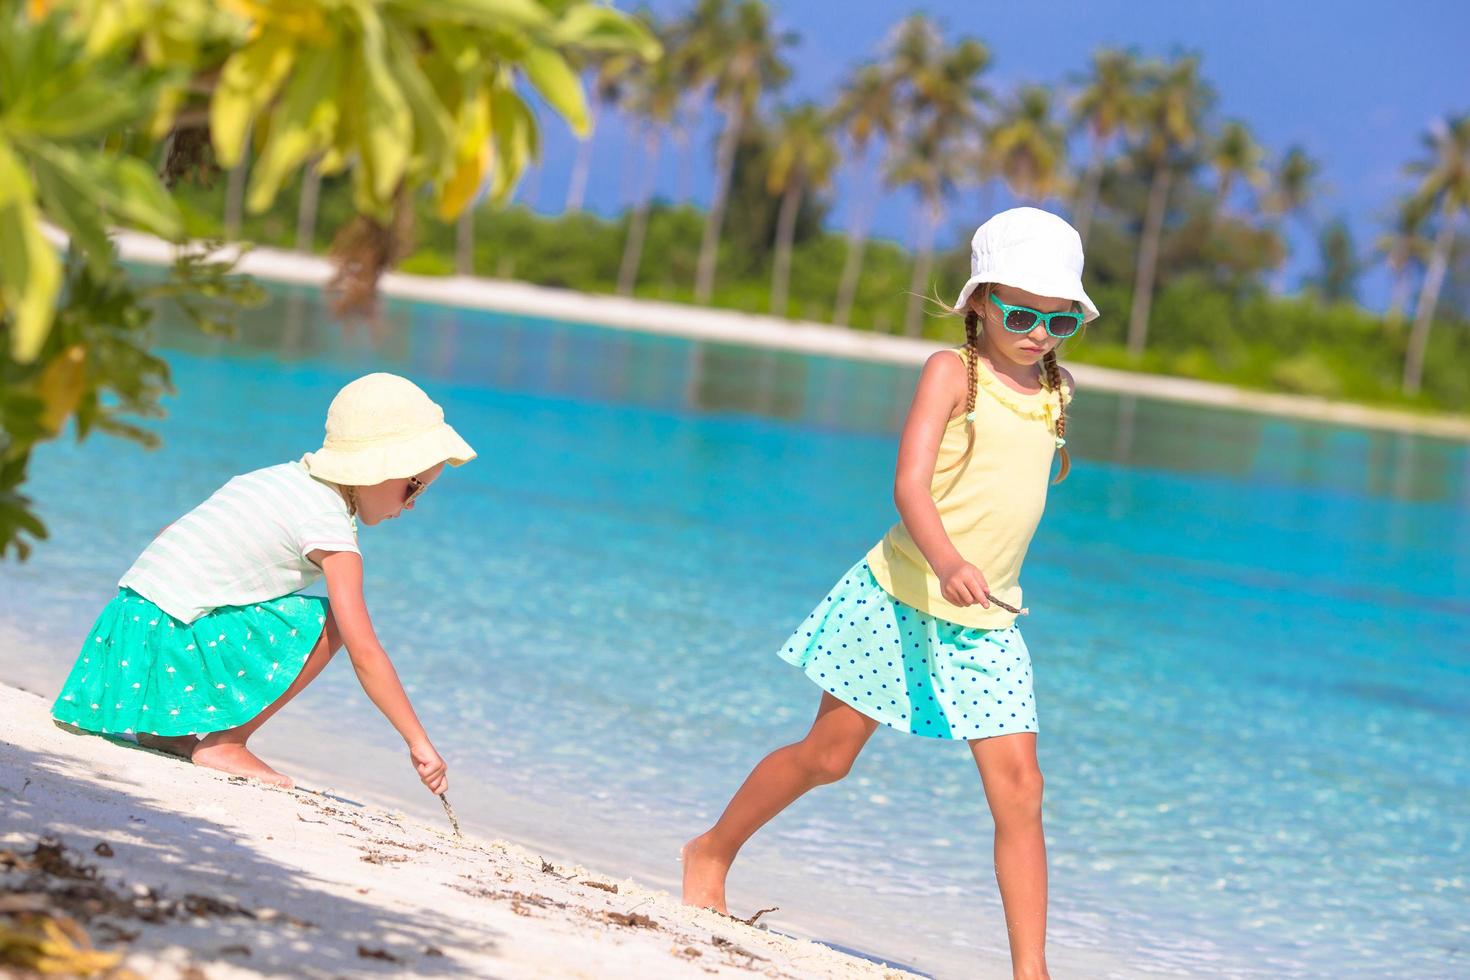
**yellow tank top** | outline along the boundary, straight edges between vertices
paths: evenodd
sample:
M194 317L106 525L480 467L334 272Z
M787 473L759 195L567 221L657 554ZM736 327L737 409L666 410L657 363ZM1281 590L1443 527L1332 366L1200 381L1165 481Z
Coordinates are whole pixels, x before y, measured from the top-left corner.
M1058 395L1047 387L1032 395L1012 390L983 363L977 365L974 449L962 463L968 443L965 415L949 420L940 444L930 490L944 527L960 554L984 574L992 595L1020 609L1022 605L1021 566L1044 509L1055 449ZM868 554L866 558L879 584L897 599L935 617L966 626L993 629L1009 627L1017 616L994 605L957 607L941 596L940 581L900 520ZM1069 403L1072 392L1067 385L1062 396ZM964 360L966 353L961 347L953 351Z

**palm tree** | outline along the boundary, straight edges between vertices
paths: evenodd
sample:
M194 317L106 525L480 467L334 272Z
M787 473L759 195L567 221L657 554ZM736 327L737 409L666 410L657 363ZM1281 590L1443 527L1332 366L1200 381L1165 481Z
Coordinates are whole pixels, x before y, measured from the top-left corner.
M1316 190L1315 181L1320 166L1299 146L1294 146L1289 149L1272 175L1266 202L1266 210L1274 216L1278 235L1284 237L1282 226L1287 218L1303 211ZM1276 292L1284 292L1287 267L1284 259L1276 273Z
M1226 123L1211 143L1208 153L1209 161L1215 171L1217 179L1214 201L1211 213L1211 224L1217 223L1224 210L1230 192L1235 181L1241 179L1253 186L1259 187L1265 182L1265 172L1262 166L1263 151L1243 121L1231 120Z
M791 260L796 220L805 191L825 189L830 183L840 158L836 144L830 133L831 125L828 115L810 102L782 113L778 120L767 178L767 191L780 197L776 234L770 307L773 315L786 317Z
M944 42L942 35L932 20L924 13L915 13L901 21L893 31L889 43L889 70L894 79L906 85L912 85L916 79L929 72L942 56Z
M307 165L303 174L298 206L296 233L296 251L310 254L314 250L315 232L322 175L316 161Z
M1435 212L1438 228L1418 300L1405 359L1403 387L1406 394L1417 395L1421 390L1424 359L1431 325L1447 270L1450 252L1459 219L1470 207L1470 113L1434 123L1424 138L1428 158L1409 164L1409 172L1422 178L1416 195Z
M1430 209L1427 202L1420 196L1412 195L1400 201L1389 231L1377 240L1376 249L1383 257L1393 279L1393 285L1386 317L1390 322L1397 323L1403 319L1412 283L1411 272L1414 266L1423 264L1431 252L1431 243L1423 233Z
M989 97L980 79L989 62L989 50L977 39L967 38L937 51L923 38L935 36L925 17L914 15L901 27L894 65L905 85L903 130L898 137L899 150L889 171L889 183L912 185L921 200L920 228L904 326L907 335L917 336L921 323L922 304L929 290L935 236L943 216L943 206L957 184L969 178L977 152L966 140L978 127L979 106Z
M1084 245L1087 240L1097 203L1107 149L1116 135L1133 126L1139 107L1139 69L1135 55L1127 51L1104 49L1094 54L1091 74L1073 103L1074 120L1090 133L1092 150L1082 183L1074 222Z
M791 73L781 51L795 42L795 35L774 31L768 8L759 0L743 0L731 9L728 0L700 0L691 16L689 43L701 71L701 78L713 87L714 98L726 120L717 145L715 186L702 237L696 273L695 301L707 304L712 293L720 240L736 153L742 131L763 95L782 86Z
M1320 166L1302 149L1294 145L1287 152L1271 177L1271 185L1267 195L1265 210L1273 216L1277 235L1285 242L1284 226L1287 219L1303 212L1316 190L1315 181ZM1276 273L1275 288L1278 293L1286 290L1287 266L1283 252L1283 260Z
M833 120L855 151L852 169L858 179L866 169L867 157L872 140L880 135L886 142L892 138L897 122L896 86L894 74L877 65L869 64L860 67L844 85L833 108ZM845 326L849 321L860 275L867 229L876 195L871 187L854 194L845 261L834 308L833 322Z
M1013 100L1002 111L1001 116L989 130L984 152L994 172L999 174L1014 194L1028 202L1043 199L1056 191L1065 174L1065 132L1052 116L1052 101L1049 89L1038 85L1026 85L1018 90Z
M582 210L591 166L591 157L599 107L615 105L619 101L628 76L640 66L640 60L622 52L609 53L586 52L577 59L582 70L591 75L590 96L587 107L589 129L585 137L579 140L570 177L564 211L570 213Z
M1199 76L1197 56L1179 57L1170 64L1151 67L1140 111L1141 128L1139 154L1150 173L1150 186L1139 249L1128 332L1128 350L1131 356L1140 356L1145 348L1160 245L1170 186L1176 171L1185 163L1180 158L1197 143L1204 114L1213 98L1210 88Z
M623 108L642 126L645 156L642 167L642 180L630 221L618 277L617 290L621 295L631 295L636 284L651 207L653 187L665 128L672 126L685 94L685 86L678 60L666 58L655 63L646 65L630 79Z
M225 240L230 241L239 237L243 220L245 196L250 160L249 145L247 141L238 165L228 168L226 186L222 232Z
M1312 284L1319 297L1328 304L1356 303L1359 277L1364 267L1346 219L1338 216L1326 224L1319 235L1318 246L1320 261L1320 270Z
M456 220L455 275L468 277L474 274L474 226L477 201L473 200L466 204Z

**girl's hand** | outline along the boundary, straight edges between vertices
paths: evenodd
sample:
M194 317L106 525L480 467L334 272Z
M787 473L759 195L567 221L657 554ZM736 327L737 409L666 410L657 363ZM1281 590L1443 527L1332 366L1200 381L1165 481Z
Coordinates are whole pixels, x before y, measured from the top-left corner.
M410 754L414 767L425 786L437 796L447 791L447 765L431 744L426 741L410 746Z
M939 572L941 583L941 592L945 599L955 606L964 607L978 603L986 609L990 606L988 585L983 575L977 567L968 562L961 560Z

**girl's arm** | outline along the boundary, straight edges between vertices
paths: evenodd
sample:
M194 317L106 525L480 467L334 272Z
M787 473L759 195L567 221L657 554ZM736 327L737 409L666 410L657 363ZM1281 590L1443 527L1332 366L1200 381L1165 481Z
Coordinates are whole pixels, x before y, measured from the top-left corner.
M430 742L388 657L377 638L366 607L362 586L363 570L361 556L353 552L337 551L331 552L313 551L308 557L322 568L325 574L331 611L363 690L404 739L408 746L414 766L425 785L436 794L443 793L447 787L446 765Z
M946 533L930 491L939 447L949 421L964 410L968 382L964 362L946 350L931 355L923 369L901 437L895 479L894 500L904 525L941 581L941 593L952 604L965 607L977 603L989 608L988 587L981 571L964 559Z

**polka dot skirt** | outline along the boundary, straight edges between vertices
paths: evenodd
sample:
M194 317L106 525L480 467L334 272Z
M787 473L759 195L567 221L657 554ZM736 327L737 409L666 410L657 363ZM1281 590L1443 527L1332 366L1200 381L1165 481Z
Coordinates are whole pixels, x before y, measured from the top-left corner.
M811 680L836 697L884 725L921 736L968 740L1038 730L1029 653L1017 626L991 630L962 626L925 614L892 597L877 582L865 560L851 569L793 634L779 653L782 659L802 669Z

